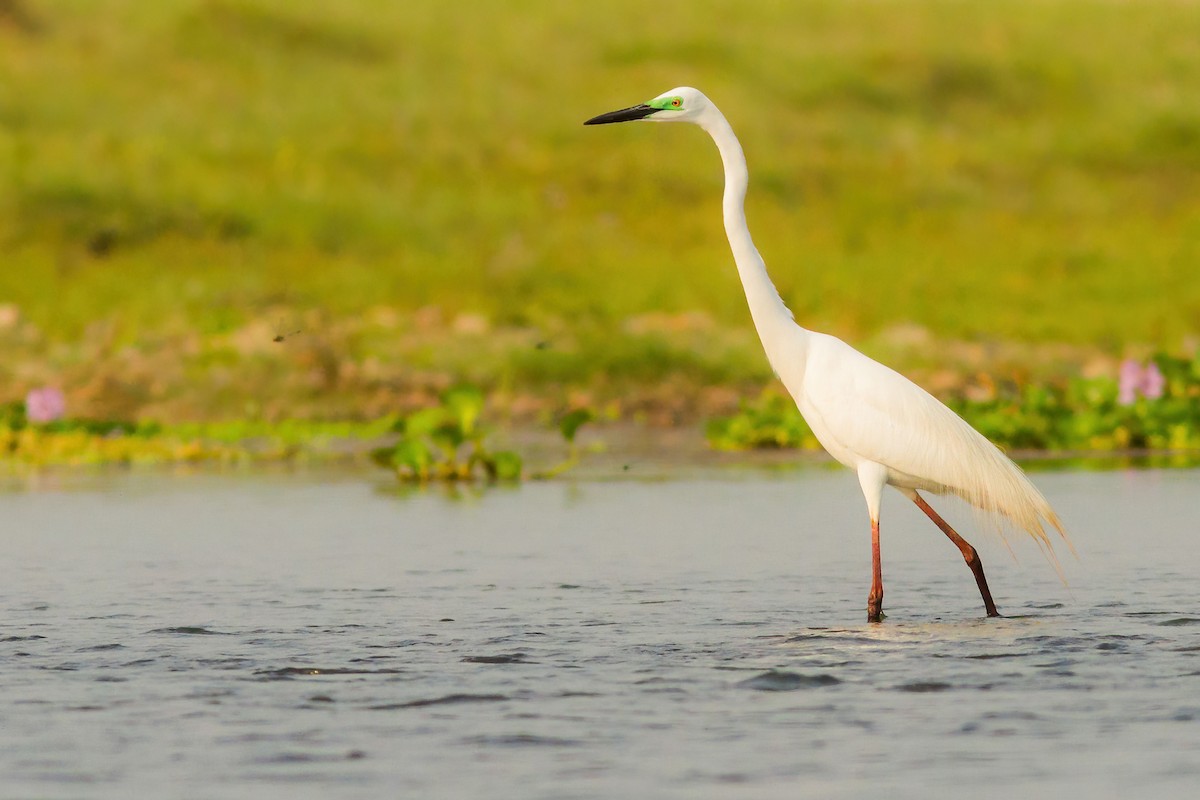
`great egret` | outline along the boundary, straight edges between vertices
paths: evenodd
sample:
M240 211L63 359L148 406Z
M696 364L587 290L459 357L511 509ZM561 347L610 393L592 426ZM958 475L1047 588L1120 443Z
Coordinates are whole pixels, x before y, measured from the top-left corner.
M788 390L819 442L834 458L856 472L865 498L871 525L873 576L867 604L868 622L881 621L883 593L879 531L880 509L884 486L891 485L916 504L958 548L973 573L989 617L998 616L977 551L928 505L918 491L955 495L984 511L1002 516L1031 535L1053 560L1053 549L1042 520L1053 526L1070 546L1060 520L1042 494L1010 459L945 405L905 377L858 352L835 337L799 327L773 285L747 228L744 206L749 177L743 150L727 119L705 95L691 87L679 87L639 105L593 117L586 126L630 121L687 122L698 125L713 138L722 159L725 177L723 204L724 225L756 329L774 371Z

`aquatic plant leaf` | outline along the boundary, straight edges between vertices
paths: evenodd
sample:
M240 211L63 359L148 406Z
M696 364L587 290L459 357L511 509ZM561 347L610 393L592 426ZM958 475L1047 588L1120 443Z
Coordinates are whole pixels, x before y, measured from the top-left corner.
M451 389L444 393L442 399L443 404L449 412L454 417L464 436L468 437L473 433L484 404L484 396L479 389L469 386L459 386Z
M517 453L510 451L499 451L491 455L491 467L490 471L498 480L520 480L523 465L521 457Z
M564 438L570 443L574 442L577 432L581 426L593 420L595 416L590 409L582 408L573 410L563 417L560 423L560 430Z
M448 421L430 432L429 436L436 446L442 449L449 459L453 460L457 450L464 440L464 432L455 421Z
M428 475L430 467L434 462L434 456L427 444L419 439L404 439L397 444L392 453L392 463L398 469L409 469L414 476L421 477Z
M417 411L406 418L404 431L407 437L414 438L431 434L440 426L446 423L449 417L447 410L441 407L432 407Z
M372 462L379 466L392 469L395 465L394 457L395 447L391 447L381 447L372 449L369 454Z
M744 402L738 413L732 416L710 420L706 427L706 436L711 446L723 450L737 450L749 448L793 448L816 449L819 445L791 399L767 389L754 404Z
M20 402L9 402L11 403L0 404L0 426L14 430L18 430L22 428L27 424L24 403Z

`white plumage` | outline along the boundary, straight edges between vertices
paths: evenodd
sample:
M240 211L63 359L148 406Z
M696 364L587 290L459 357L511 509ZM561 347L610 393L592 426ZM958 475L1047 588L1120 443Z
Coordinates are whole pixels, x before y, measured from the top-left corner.
M835 337L805 329L797 325L772 284L746 225L743 205L749 176L742 148L725 117L700 91L682 86L640 105L596 117L584 124L601 124L634 120L692 122L708 132L718 147L725 172L723 211L726 231L755 325L771 365L795 401L819 442L832 456L858 474L872 525L874 576L868 603L868 620L882 619L882 583L879 550L879 518L883 486L890 484L915 502L958 547L974 574L989 616L998 616L977 553L919 496L919 491L955 495L979 509L1007 521L1032 536L1054 562L1047 524L1067 539L1062 524L1046 499L1011 460L940 401L900 374L867 357Z
M902 489L952 494L985 511L1001 514L1045 544L1049 545L1042 519L1061 532L1062 525L1044 497L1019 468L995 446L951 410L903 376L865 356L834 337L810 333L809 358L811 373L819 378L788 387L820 442L841 462L856 470L862 462L873 462L887 468L887 483Z

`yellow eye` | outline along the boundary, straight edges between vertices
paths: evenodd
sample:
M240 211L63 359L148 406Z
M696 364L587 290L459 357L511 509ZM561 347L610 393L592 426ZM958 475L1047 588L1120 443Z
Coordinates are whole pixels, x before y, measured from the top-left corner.
M681 106L682 102L681 98L674 98L671 102L671 106L677 108Z

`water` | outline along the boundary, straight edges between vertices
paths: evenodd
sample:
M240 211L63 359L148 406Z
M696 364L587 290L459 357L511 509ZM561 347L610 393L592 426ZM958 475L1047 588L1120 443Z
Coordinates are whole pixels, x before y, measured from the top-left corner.
M951 544L896 493L884 502L885 623L868 626L869 534L856 482L847 472L810 469L776 477L730 473L689 481L536 484L453 499L438 491L401 497L370 477L81 477L0 493L3 578L0 589L0 797L291 797L686 798L897 797L1194 797L1200 782L1200 559L1195 539L1200 472L1041 473L1035 477L1073 530L1080 560L1062 551L1067 588L1029 542L1015 541L1016 562L996 540L971 531L970 514L948 515L979 548L1003 619L986 619L970 574Z

